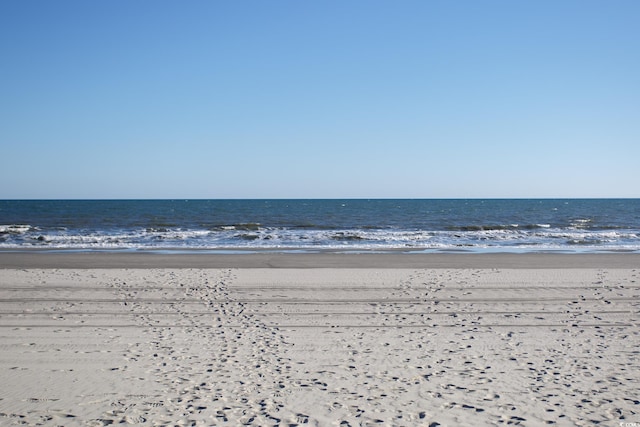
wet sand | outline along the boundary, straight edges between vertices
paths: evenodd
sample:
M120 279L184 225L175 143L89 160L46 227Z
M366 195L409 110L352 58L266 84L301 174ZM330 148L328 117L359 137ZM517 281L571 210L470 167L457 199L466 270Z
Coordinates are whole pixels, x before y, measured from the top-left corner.
M201 255L0 253L0 425L310 425L428 425L612 425L640 422L640 262L637 254L577 255L541 254L440 255L376 254L285 254Z

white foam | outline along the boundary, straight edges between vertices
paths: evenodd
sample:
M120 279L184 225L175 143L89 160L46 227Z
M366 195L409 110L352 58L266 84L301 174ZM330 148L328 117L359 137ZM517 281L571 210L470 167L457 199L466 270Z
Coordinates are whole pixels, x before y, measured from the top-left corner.
M24 224L12 224L8 225L0 225L0 233L13 234L23 234L28 232L35 229L34 228L34 227Z
M215 250L228 249L250 249L279 250L286 249L309 250L337 249L344 250L382 250L395 249L428 250L466 249L471 250L543 250L548 249L581 250L609 250L618 248L628 250L640 250L640 230L612 230L599 231L576 228L553 228L548 224L538 224L539 228L529 229L513 228L480 230L446 231L382 229L335 229L323 230L268 227L248 230L229 227L213 231L204 229L159 229L113 230L107 232L59 229L43 231L27 225L0 225L0 248L18 248L35 247L69 249L164 249L168 250L209 249Z

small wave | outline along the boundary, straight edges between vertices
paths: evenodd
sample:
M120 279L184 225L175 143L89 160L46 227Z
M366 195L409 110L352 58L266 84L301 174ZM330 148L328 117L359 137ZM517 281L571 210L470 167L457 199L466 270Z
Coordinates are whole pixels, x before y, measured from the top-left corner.
M143 238L148 237L155 238L159 237L164 239L173 240L195 239L205 237L211 233L207 230L193 230L171 229L163 229L159 230L148 230L144 233L137 233L135 232L124 235L132 239L139 238Z
M574 219L569 222L570 228L577 229L585 229L590 228L590 224L592 223L592 219Z
M146 231L148 233L166 233L171 231L171 229L170 228L160 227L149 227L151 228L147 228Z
M547 229L551 228L551 224L509 224L507 225L491 225L473 226L469 226L459 227L459 229L448 229L448 231L455 231L478 232L503 231L516 232L533 231L541 229Z
M330 237L332 240L348 242L353 241L357 241L366 240L361 236L355 233L345 232L339 232L332 234Z
M9 225L0 225L0 234L24 234L29 232L38 230L38 228L30 225L24 224L11 224Z
M552 226L549 224L539 224L526 224L522 225L518 224L498 224L476 225L452 226L446 227L446 231L461 231L465 232L482 231L488 231L523 230L533 230L543 228L549 228Z
M575 245L579 246L588 245L600 245L607 242L601 240L595 239L572 239L565 242L569 245Z
M244 233L242 234L237 234L236 237L241 240L248 241L254 241L260 239L260 236L257 234Z
M233 230L242 231L258 231L261 227L261 223L241 223L237 224L224 225L214 226L209 229L212 231L235 231Z

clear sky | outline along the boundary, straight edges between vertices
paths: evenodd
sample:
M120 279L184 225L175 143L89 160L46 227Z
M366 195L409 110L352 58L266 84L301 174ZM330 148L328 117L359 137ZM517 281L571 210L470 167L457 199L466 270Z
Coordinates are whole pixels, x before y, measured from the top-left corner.
M640 1L634 0L417 0L238 1L206 0L172 1L155 0L73 1L0 1L0 198L305 198L640 197Z

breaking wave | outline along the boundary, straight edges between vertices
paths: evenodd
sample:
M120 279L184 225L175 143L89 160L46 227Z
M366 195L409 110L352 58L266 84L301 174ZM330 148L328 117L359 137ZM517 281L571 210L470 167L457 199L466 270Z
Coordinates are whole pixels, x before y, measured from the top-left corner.
M79 230L73 231L62 229L45 231L36 226L0 226L0 248L10 249L29 248L74 249L225 249L280 249L285 248L311 250L323 249L360 250L381 249L442 250L459 248L484 249L519 249L551 250L575 247L596 250L620 249L631 250L640 250L640 233L634 230L592 231L577 229L554 229L547 227L496 227L458 228L454 230L411 230L365 229L326 230L289 228L249 227L229 227L216 230L193 229L146 228L137 230L101 231Z

